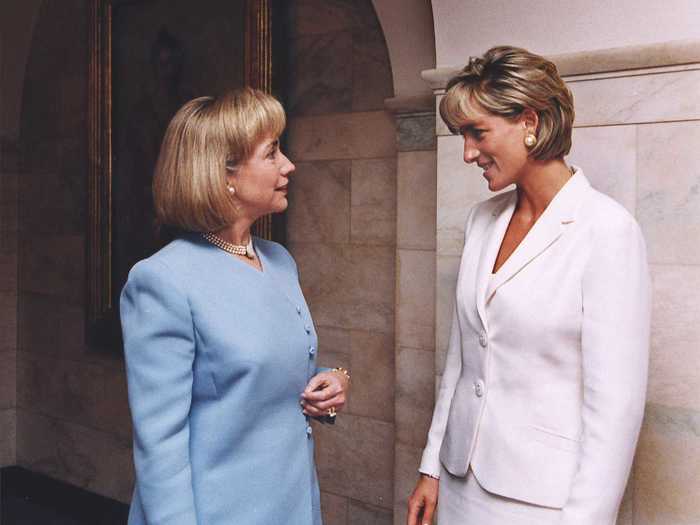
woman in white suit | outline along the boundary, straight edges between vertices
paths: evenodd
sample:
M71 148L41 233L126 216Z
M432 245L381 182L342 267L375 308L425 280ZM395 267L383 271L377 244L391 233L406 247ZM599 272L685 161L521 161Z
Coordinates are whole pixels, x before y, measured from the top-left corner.
M464 161L481 167L490 190L496 192L515 184L515 188L476 205L469 213L458 280L454 315L444 373L419 471L421 475L409 502L409 525L431 523L437 505L440 525L614 525L628 478L644 410L647 373L650 314L650 292L644 241L637 223L623 207L592 188L580 168L568 166L563 159L570 149L574 113L572 96L552 63L523 49L497 46L469 63L449 84L440 106L441 116L451 129L464 137Z

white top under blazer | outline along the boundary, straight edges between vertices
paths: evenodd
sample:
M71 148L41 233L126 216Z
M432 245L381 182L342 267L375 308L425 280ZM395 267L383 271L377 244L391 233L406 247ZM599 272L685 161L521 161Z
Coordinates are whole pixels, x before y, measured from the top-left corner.
M490 278L494 263L516 203L516 191L500 194L475 206L468 217L456 293L456 303L443 377L419 471L437 477L441 465L454 476L466 476L470 465L481 487L495 494L538 505L562 509L562 525L614 525L631 466L644 410L647 378L650 317L650 286L644 239L635 220L621 205L592 188L580 168L575 171L503 266Z

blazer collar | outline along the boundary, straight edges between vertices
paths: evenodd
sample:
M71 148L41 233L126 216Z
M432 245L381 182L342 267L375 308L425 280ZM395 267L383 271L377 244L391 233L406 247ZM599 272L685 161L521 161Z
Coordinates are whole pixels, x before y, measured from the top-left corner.
M486 306L499 288L517 275L523 268L557 241L564 232L567 226L575 221L578 208L590 184L581 170L574 166L574 174L558 192L515 250L491 279L491 273L506 230L514 212L518 193L513 191L503 204L492 213L493 219L486 230L478 268L477 283L477 310L486 326Z

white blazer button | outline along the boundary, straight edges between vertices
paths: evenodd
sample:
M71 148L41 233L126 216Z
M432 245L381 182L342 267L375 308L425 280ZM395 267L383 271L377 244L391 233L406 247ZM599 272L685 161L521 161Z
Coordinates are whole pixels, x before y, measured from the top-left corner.
M315 347L311 346L308 349L309 356L310 354L312 357L315 353Z
M311 327L308 325L306 325L305 328L306 333L309 334L311 333Z
M299 315L301 315L301 311L302 311L300 306L296 306L296 310Z
M310 437L313 431L313 430L311 426L307 426L306 429L307 436L308 434Z
M477 397L481 397L484 395L485 387L485 386L482 380L478 380L474 383L474 387L475 393Z
M481 346L485 348L487 345L488 344L488 340L485 333L483 331L479 336L479 342Z

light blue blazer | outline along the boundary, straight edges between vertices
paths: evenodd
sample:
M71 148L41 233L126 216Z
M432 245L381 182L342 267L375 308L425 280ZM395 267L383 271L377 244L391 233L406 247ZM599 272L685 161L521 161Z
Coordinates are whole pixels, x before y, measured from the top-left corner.
M128 525L321 525L319 492L313 457L312 429L299 404L300 394L316 371L317 334L298 282L297 265L281 245L254 237L254 244L263 267L262 273L197 236L189 233L133 267L121 296L121 316L128 381L129 401L133 420L136 481Z

